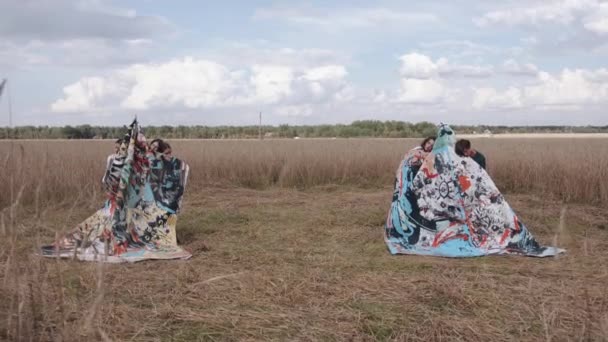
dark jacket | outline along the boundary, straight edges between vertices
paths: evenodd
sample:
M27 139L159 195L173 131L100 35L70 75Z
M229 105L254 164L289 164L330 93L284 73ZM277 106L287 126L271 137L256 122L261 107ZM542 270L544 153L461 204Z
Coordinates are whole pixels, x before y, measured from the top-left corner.
M476 151L475 155L471 158L475 161L484 169L486 169L486 159L484 155L478 151Z

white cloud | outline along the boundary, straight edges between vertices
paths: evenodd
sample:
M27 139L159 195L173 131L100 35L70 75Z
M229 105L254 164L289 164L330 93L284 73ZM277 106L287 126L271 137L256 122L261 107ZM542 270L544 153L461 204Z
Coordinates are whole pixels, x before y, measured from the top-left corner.
M587 51L595 51L608 42L605 38L608 36L608 3L602 0L550 0L539 3L530 2L525 6L509 8L487 12L483 16L473 19L474 23L481 27L495 26L500 27L507 26L525 28L536 33L524 39L523 42L530 46L536 47L541 51L545 51L550 48L557 49L561 52L568 51L577 48Z
M52 104L51 108L53 112L95 111L102 103L120 95L121 91L126 90L123 83L119 82L112 82L100 77L88 77L82 79L78 82L64 88L65 98L59 100Z
M460 57L469 56L485 55L499 52L501 49L496 47L484 45L473 42L469 40L439 40L441 41L428 42L424 42L420 44L423 48L436 49L440 49L443 51L447 51L451 54L458 54Z
M438 63L432 61L428 56L417 53L409 53L400 57L401 66L399 71L401 76L400 85L396 101L401 103L420 104L434 104L442 101L444 96L445 90L439 75L439 68ZM377 100L382 98L386 95L382 94L380 97L376 97Z
M537 66L531 63L519 63L512 59L504 61L502 70L506 73L511 75L518 76L538 76L539 70Z
M441 81L433 79L406 78L401 80L398 102L416 104L435 104L443 100L446 91Z
M305 74L303 75L303 79L314 82L326 80L331 79L340 79L344 78L347 74L346 70L343 66L330 65L324 66L307 70Z
M51 59L43 54L39 52L40 43L35 41L30 42L26 44L17 44L10 41L4 41L0 40L0 68L1 66L12 68L16 66L25 67L44 65L50 64Z
M372 97L371 97L373 102L376 103L384 103L388 101L390 96L387 91L380 89L374 89L373 92Z
M312 66L301 66L274 64L256 64L234 68L215 61L190 57L159 63L138 64L115 70L103 76L87 77L65 87L63 97L52 103L51 108L54 113L100 113L134 111L151 112L195 110L240 111L248 107L267 112L277 118L300 118L306 120L333 112L343 112L347 107L351 111L399 112L406 108L417 113L432 105L439 113L481 113L485 110L508 110L515 112L539 113L547 109L557 109L565 113L608 104L608 69L567 69L555 74L540 71L533 64L507 60L500 67L452 64L445 58L434 59L419 53L410 53L400 57L399 84L393 90L385 89L371 90L349 84L346 80L348 72L345 66L333 64ZM479 69L495 75L525 75L530 78L508 78L514 83L502 89L495 86L495 80L485 77L470 78Z
M292 82L294 78L294 72L291 68L282 66L260 66L254 65L252 71L251 82L255 91L255 98L264 103L276 103L282 98L290 96L292 93Z
M163 17L139 15L132 9L117 8L108 6L102 1L90 0L71 1L67 0L21 0L19 1L0 1L0 37L11 39L62 40L81 39L108 39L115 40L144 38L173 32L173 26Z
M531 26L539 26L547 24L552 24L567 25L573 23L580 17L586 17L595 11L601 5L598 0L551 0L545 1L540 4L531 3L527 6L510 8L506 9L487 12L482 17L473 19L478 26L484 27L494 25L509 25L514 26L518 25Z
M540 72L534 84L519 87L513 86L502 92L490 87L475 89L472 106L477 109L516 108L526 107L540 109L551 109L563 107L568 108L581 108L601 104L608 104L608 79L606 69L590 70L579 69L573 70L565 69L555 76L545 72Z
M0 1L0 65L21 69L44 65L50 67L85 67L89 66L100 67L110 67L147 61L151 58L149 52L154 45L154 39L171 36L175 29L166 19L156 16L140 15L133 9L110 6L107 1L99 0L24 0L20 1Z
M586 79L587 79L591 82L598 83L596 84L608 83L608 69L604 68L600 68L593 71L586 71L584 72Z
M288 3L255 11L256 6L269 6L260 2L246 3L235 13L227 3L185 6L177 5L169 13L161 2L101 0L0 0L0 73L12 80L16 109L22 106L23 123L46 124L82 123L119 124L126 113L136 112L149 117L152 123L236 124L253 121L259 109L271 123L348 121L367 118L418 120L428 119L516 122L509 117L497 115L486 120L486 109L506 109L527 119L527 115L552 123L549 107L567 108L574 122L605 123L605 86L608 82L608 69L590 70L603 65L601 57L608 53L608 2L595 0L533 0L433 2L402 3L394 0L377 3L316 2L301 6ZM181 20L185 11L200 11L199 21ZM471 23L471 12L480 14L476 21L483 29ZM18 100L17 94L28 94L26 102ZM412 52L396 58L395 51ZM230 14L233 21L218 20ZM54 114L46 117L50 103ZM184 27L175 29L169 20ZM33 83L37 91L30 95ZM166 14L168 19L153 14Z
M410 53L404 55L400 57L401 64L400 73L403 77L409 77L413 78L424 79L433 78L438 76L438 65L429 58L428 56L417 53Z
M604 68L594 70L576 69L565 69L555 75L541 71L536 65L529 63L522 63L512 59L506 60L500 67L452 64L446 58L440 58L434 61L427 56L419 53L411 53L402 56L400 72L401 80L396 102L421 105L440 104L454 109L467 107L474 110L495 109L521 110L525 108L536 110L555 108L573 111L573 110L601 104L608 104L608 70ZM504 90L499 90L494 86L496 79L495 69L503 74L514 76L527 76L526 83L519 82L508 87ZM377 92L374 100L382 102L390 97L386 91ZM476 75L484 75L469 85L462 82L465 78Z
M64 98L55 101L50 108L55 112L86 112L113 109L151 110L173 108L197 109L268 105L286 106L313 103L325 103L338 100L347 94L346 71L345 67L340 65L325 65L312 68L299 68L277 65L255 65L242 69L231 69L222 64L212 61L187 57L158 64L138 64L112 72L109 76L85 78L64 88Z
M150 52L157 46L153 41L146 39L122 40L115 41L103 39L79 39L64 41L58 44L46 44L47 55L52 55L52 62L54 65L71 66L77 66L112 67L122 65L126 65L145 61L150 59Z
M279 116L290 117L308 117L313 114L313 110L312 106L308 105L288 105L286 106L280 106L276 108L273 112Z
M495 27L502 30L521 29L525 31L526 37L519 40L524 44L523 48L539 55L547 54L553 56L557 53L561 56L577 52L588 54L606 55L608 42L608 3L604 0L547 0L536 2L532 1L512 7L508 7L488 12L472 21L480 27Z
M325 30L368 29L374 29L383 30L396 27L405 27L415 25L422 25L436 23L440 22L437 16L431 13L408 11L402 11L379 7L371 8L357 8L339 9L304 7L272 7L270 8L263 8L256 10L253 16L253 20L267 20L272 19L284 21L291 24L320 28Z
M440 58L436 61L432 61L431 58L423 54L413 52L400 57L401 64L400 73L402 77L411 78L426 79L440 77L446 78L457 77L488 77L492 75L494 69L490 66L484 65L477 65L455 64L450 63L447 58Z
M38 66L57 67L92 67L105 68L131 64L145 61L150 58L149 52L158 45L149 40L125 40L115 41L103 39L78 39L53 42L33 40L26 43L19 43L8 40L0 40L0 64L13 68L30 68Z
M535 85L524 87L524 92L527 100L530 104L543 106L578 105L596 104L602 102L608 102L608 83L597 83L592 80L595 72L581 69L573 70L565 69L558 75L552 75L543 71L538 76L539 82Z
M295 67L314 67L319 65L340 64L349 64L351 61L351 56L337 50L333 50L316 48L277 48L272 46L266 42L244 42L221 41L221 48L205 52L206 57L216 60L221 60L223 64L230 66L241 66L245 60L250 64L281 65Z
M493 75L494 71L492 66L484 65L476 65L454 64L449 64L445 58L438 60L439 72L441 76L446 78L453 77L478 78L485 78L489 77Z
M296 80L296 89L299 89L301 102L318 102L341 101L348 100L351 95L350 90L344 81L348 73L345 67L341 65L329 65L308 69Z
M514 87L512 87L501 93L496 90L497 89L485 87L486 88L474 88L472 107L476 109L513 109L522 107L522 94L520 90Z
M583 24L584 28L590 31L600 35L604 35L608 34L608 3L603 3L598 4L599 8L595 10L590 14L582 19Z
M241 83L242 76L238 71L232 72L220 64L205 60L195 60L191 58L186 58L179 60L174 60L161 64L138 64L120 71L108 79L110 83L127 83L125 94L127 95L121 103L121 107L128 109L147 110L155 108L169 108L174 107L197 108L227 105L236 101L237 96L242 96Z
M493 73L493 66L488 66L457 64L452 64L445 58L440 58L434 61L426 55L414 52L406 54L400 57L401 66L399 70L401 78L399 90L397 96L397 102L414 104L435 104L442 103L450 99L459 90L450 86L447 81L468 78L489 78ZM375 95L375 101L380 101L388 95L384 92Z

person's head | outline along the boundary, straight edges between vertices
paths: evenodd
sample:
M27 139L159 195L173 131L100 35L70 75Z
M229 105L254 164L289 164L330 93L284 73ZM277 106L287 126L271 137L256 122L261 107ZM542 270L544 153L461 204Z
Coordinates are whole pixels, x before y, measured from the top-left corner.
M160 144L161 143L164 141L161 139L153 139L149 144L149 150L152 152L157 152Z
M428 137L424 139L421 144L422 149L426 152L431 152L433 148L436 138L434 137Z
M115 153L118 153L120 150L122 143L122 139L117 139L115 142L115 147L114 145Z
M455 147L455 151L458 155L462 157L466 156L470 156L472 151L471 146L471 142L465 139L461 139L456 142Z
M161 139L155 139L153 140L152 140L149 146L150 151L157 153L167 154L167 155L171 154L171 147L168 143Z
M160 153L167 155L171 155L172 151L170 144L166 142L161 140L159 143L159 145L157 151Z

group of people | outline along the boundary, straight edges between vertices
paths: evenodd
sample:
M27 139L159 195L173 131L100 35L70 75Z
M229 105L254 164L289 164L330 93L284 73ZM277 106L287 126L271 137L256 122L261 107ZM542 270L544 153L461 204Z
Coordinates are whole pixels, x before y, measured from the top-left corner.
M486 169L486 159L484 155L480 152L472 148L471 142L466 139L459 139L455 145L454 150L457 155L461 157L467 157L472 159L484 169ZM426 155L432 151L435 143L436 137L428 137L423 140L421 144L413 149L414 152L419 151L417 161L420 166Z
M385 226L385 241L391 254L412 254L451 257L469 257L494 254L516 254L542 257L555 255L564 252L558 248L541 246L518 218L484 169L487 163L483 154L472 148L470 140L456 140L455 132L448 126L441 123L436 137L428 137L418 146L406 154L396 173L393 198ZM187 163L171 155L171 146L160 138L148 142L135 119L124 139L115 140L115 153L109 156L103 181L108 197L103 207L52 244L41 246L41 256L75 258L80 260L114 262L132 262L150 259L188 259L192 254L178 245L176 230L177 220L190 169Z
M161 138L147 141L137 121L134 120L124 138L115 141L113 154L108 157L102 183L107 196L102 207L92 215L72 229L62 238L51 244L41 246L41 255L49 257L67 257L90 261L101 260L108 262L131 262L149 259L187 259L192 255L177 244L176 225L181 203L187 182L189 167L185 161L172 156L171 146Z
M482 153L472 148L470 140L457 140L455 132L447 125L441 124L438 128L437 136L424 139L421 144L406 153L396 172L392 203L388 213L385 225L385 242L391 254L405 254L428 255L447 257L471 257L495 254L514 254L541 257L552 256L563 253L562 249L540 245L511 208L485 169L486 160Z

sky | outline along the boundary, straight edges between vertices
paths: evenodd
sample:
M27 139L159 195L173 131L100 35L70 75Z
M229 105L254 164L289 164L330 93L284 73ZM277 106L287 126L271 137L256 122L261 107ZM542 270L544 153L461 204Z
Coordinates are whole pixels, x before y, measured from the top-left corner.
M398 0L360 1L299 1L97 0L0 0L0 78L8 78L8 88L0 100L0 126L8 125L8 91L12 101L13 125L124 125L136 114L143 125L256 125L260 111L265 124L328 124L367 120L429 121L456 124L546 125L608 125L608 0L484 0L420 1Z

